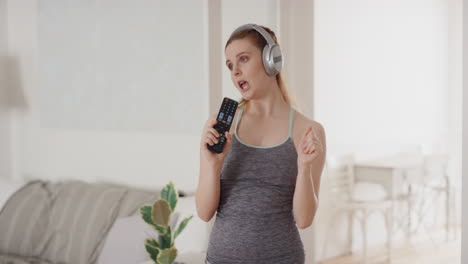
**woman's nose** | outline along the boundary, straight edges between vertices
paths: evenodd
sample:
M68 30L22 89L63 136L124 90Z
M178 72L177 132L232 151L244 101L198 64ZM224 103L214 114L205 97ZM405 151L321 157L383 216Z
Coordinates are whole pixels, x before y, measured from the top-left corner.
M238 66L234 65L236 66L233 66L233 68L232 72L233 76L236 76L240 74L241 72Z

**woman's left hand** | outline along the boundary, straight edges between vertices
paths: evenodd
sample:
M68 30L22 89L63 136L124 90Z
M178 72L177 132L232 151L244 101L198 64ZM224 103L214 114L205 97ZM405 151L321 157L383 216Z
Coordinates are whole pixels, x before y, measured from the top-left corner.
M323 152L323 148L322 143L315 132L311 125L305 131L301 139L299 147L298 156L298 166L304 166L302 167L310 166L315 159Z

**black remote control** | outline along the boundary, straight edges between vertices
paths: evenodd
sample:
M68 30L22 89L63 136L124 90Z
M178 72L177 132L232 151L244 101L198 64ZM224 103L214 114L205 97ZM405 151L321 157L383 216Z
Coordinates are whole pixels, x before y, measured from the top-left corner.
M218 143L211 146L207 144L208 149L216 153L221 153L225 144L226 139L225 132L229 132L236 110L237 110L238 102L227 97L224 97L223 101L220 108L217 118L217 123L214 127L220 135L218 138Z

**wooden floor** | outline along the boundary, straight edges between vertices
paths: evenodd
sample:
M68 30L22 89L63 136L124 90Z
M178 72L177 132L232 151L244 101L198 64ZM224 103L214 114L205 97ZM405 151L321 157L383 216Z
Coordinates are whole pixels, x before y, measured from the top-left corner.
M419 235L418 237L414 237L409 241L396 242L393 248L392 259L392 264L461 264L461 234L460 229L457 229L458 234L457 238L453 237L447 242L444 235L445 233L439 232L430 236ZM367 264L373 264L388 263L386 256L387 252L385 247L380 246L373 248L369 248L368 253ZM322 264L362 264L362 259L361 252L355 252L351 255L343 256L320 262Z

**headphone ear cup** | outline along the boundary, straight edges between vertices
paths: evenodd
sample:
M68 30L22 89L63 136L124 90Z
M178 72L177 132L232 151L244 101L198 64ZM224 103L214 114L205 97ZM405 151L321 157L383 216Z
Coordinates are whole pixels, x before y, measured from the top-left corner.
M268 76L270 76L272 75L272 71L271 66L268 59L270 55L270 45L265 45L265 47L263 47L262 56L263 68L265 68L265 72L266 72Z
M271 46L269 45L265 45L263 49L262 55L262 59L265 71L266 71L267 75L271 76L274 75L275 75L275 70L271 62L273 62L270 60L271 50Z
M281 71L283 64L282 54L280 49L278 45L272 45L274 46L266 45L263 50L262 55L262 59L265 70L267 74L267 75L272 76L276 75Z
M278 45L274 45L270 50L270 57L271 67L274 69L275 75L282 71L283 63L284 62L282 53L280 48Z

